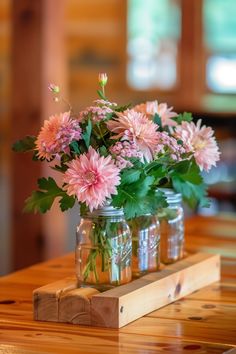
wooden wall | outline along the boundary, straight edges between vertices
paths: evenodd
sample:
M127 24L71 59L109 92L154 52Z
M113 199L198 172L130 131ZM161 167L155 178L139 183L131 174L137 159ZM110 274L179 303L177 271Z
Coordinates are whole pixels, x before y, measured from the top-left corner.
M109 77L107 91L109 99L119 103L138 102L157 98L173 104L177 110L186 109L201 111L201 94L205 89L202 84L204 77L203 63L205 54L201 47L201 40L194 41L196 34L201 35L201 1L182 0L183 9L182 18L183 35L180 44L182 63L179 67L182 76L178 90L166 93L134 91L129 88L126 81L126 28L127 0L0 0L0 178L0 191L2 200L1 223L5 226L0 233L1 251L5 254L9 252L11 241L13 245L12 259L14 268L20 268L46 258L59 255L67 248L67 216L62 216L56 207L51 213L44 217L31 215L22 215L24 200L36 186L36 181L40 174L48 174L48 170L30 161L30 156L10 155L10 143L23 135L37 133L43 119L47 118L51 113L61 111L64 107L56 107L50 100L47 89L48 82L54 82L60 85L76 111L90 104L97 96L97 76L99 72L106 72ZM2 263L3 258L0 253L0 271L7 265ZM12 214L9 208L10 192L11 196ZM194 80L188 78L192 69ZM11 179L11 191L8 187ZM10 253L6 258L10 261ZM10 93L10 78L12 84Z
M125 86L126 60L126 1L114 0L70 0L66 2L65 17L66 26L65 31L65 35L69 86L70 98L74 106L78 109L92 103L93 98L97 98L96 92L97 86L97 77L99 72L106 72L109 77L109 83L108 88L111 99L119 99Z
M8 148L9 144L9 121L8 117L9 111L9 77L10 67L9 63L10 55L10 0L2 0L0 3L0 198L1 202L0 215L0 260L0 275L8 272L11 266L10 249L11 249L10 226L10 186L9 182L10 172L10 153Z
M48 91L49 82L56 80L66 89L65 78L65 67L63 34L64 0L57 0L57 11L55 11L55 0L49 0L34 1L28 0L12 0L12 15L11 62L12 66L11 71L11 112L10 116L11 132L11 140L14 141L28 134L37 135L43 120L58 108L52 105ZM43 174L48 174L48 168L37 162L33 162L29 154L12 154L11 174L12 218L13 268L18 269L50 257L55 256L64 251L60 247L65 238L64 217L60 215L58 209L54 209L48 216L42 217L41 215L23 214L22 210L25 200L37 186L37 179Z

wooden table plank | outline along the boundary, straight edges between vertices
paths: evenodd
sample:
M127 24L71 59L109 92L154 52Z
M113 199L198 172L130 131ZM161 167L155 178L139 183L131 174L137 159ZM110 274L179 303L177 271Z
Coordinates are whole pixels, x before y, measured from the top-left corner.
M236 227L236 222L234 218L226 221L221 219L196 217L186 222L186 241L189 251L206 251L210 253L217 249L223 254L222 280L198 291L173 304L169 305L138 320L119 330L85 327L65 324L37 322L33 321L32 296L32 291L39 287L74 274L74 254L69 254L63 257L33 266L0 279L0 354L25 354L54 353L58 354L83 353L120 353L182 353L210 353L214 354L225 353L236 346L236 329L235 303L236 295L235 266L236 246L233 233ZM227 228L225 237L223 227Z
M216 322L218 323L212 322L208 323L204 321L193 320L167 319L151 317L144 317L121 329L122 332L130 334L149 335L153 335L157 334L160 336L176 338L180 337L184 340L192 340L218 344L224 344L229 345L236 346L236 337L235 320L232 320L230 329L224 327L224 321Z
M216 283L201 289L188 296L188 300L194 299L195 300L202 300L206 302L215 302L222 303L220 302L229 303L227 302L236 304L236 286L235 282L233 283L227 282L216 282Z
M4 335L0 334L1 343L5 345L10 344L17 347L29 348L33 348L36 353L79 353L99 353L103 354L110 353L157 353L155 352L168 353L180 352L188 353L194 351L194 353L222 353L233 347L228 345L203 342L198 340L184 340L180 338L165 337L158 334L157 331L153 334L149 334L145 335L145 327L142 335L133 333L131 334L123 333L119 330L105 329L91 329L87 327L56 324L32 323L32 326L26 324L24 325L20 322L16 323L6 324L6 328ZM145 319L150 322L150 319Z

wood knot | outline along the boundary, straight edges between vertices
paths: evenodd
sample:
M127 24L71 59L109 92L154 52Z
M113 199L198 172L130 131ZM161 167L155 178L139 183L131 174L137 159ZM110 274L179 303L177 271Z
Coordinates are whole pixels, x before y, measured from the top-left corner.
M214 305L210 304L209 304L202 305L202 308L207 309L211 309L217 307Z
M191 316L193 317L188 317L189 320L198 320L196 321L201 320L204 318L196 316Z
M197 350L201 348L201 345L191 344L189 345L187 345L183 347L183 349L190 350Z
M174 294L175 297L178 296L181 290L181 286L182 288L181 283L178 283L176 286Z
M7 300L2 300L1 299L0 304L5 304L5 305L17 303L16 302L15 300L5 299Z

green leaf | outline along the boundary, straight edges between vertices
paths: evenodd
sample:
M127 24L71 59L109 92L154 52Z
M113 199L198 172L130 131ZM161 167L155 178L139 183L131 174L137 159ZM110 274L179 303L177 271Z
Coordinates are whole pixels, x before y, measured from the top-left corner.
M117 112L122 112L130 108L131 106L130 102L129 104L117 107L114 107L114 110Z
M61 166L59 165L51 166L51 170L52 169L56 171L64 173L68 168L68 166L63 164Z
M185 160L178 163L172 166L172 171L170 171L170 175L172 183L174 188L177 192L181 193L184 199L191 208L195 208L198 204L202 206L207 204L206 191L206 186L203 182L203 178L202 178L200 169L193 158L190 160Z
M136 182L128 184L122 185L122 184L118 186L118 194L112 197L112 205L116 207L123 207L125 214L126 218L129 219L137 216L144 215L148 213L153 213L155 206L153 203L154 193L151 189L154 179L154 177L150 176L143 176L136 181Z
M144 199L143 204L145 205L146 211L147 209L149 214L155 215L156 214L158 209L167 207L168 205L164 193L160 192L161 191L155 192L157 191L150 190L147 195Z
M62 155L61 156L61 163L64 164L70 161L71 161L71 157L69 155L65 154L64 154Z
M182 161L181 161L177 163L172 167L174 171L174 173L185 174L188 172L189 168L190 161L188 160L184 160Z
M161 118L156 112L153 117L153 122L159 126L160 130L162 129L162 123Z
M44 178L39 179L38 182L39 191L34 191L30 197L26 199L24 210L24 212L39 212L44 213L48 211L51 207L56 197L61 197L60 201L59 201L62 212L70 208L74 205L74 198L67 195L66 192L59 187L57 185L53 178L49 177L48 179Z
M155 184L159 184L160 181L164 178L166 178L167 172L166 174L166 170L164 166L161 166L155 169L150 171L149 174L153 176L155 179Z
M129 161L132 163L133 167L133 168L137 169L141 169L141 170L143 169L143 165L145 165L141 162L140 158L132 157L133 158L129 158Z
M168 206L166 199L162 193L156 194L154 190L149 190L145 196L141 196L128 194L123 190L118 198L120 203L117 203L117 201L114 197L113 205L119 207L123 206L126 219L131 219L140 216L148 214L156 215L158 208L162 208ZM124 201L122 203L122 197L124 197Z
M140 176L141 172L140 170L132 169L128 169L123 171L121 178L121 184L130 184L135 182L138 181Z
M79 204L80 208L80 216L84 216L89 210L85 203L81 203Z
M147 173L153 169L155 169L159 167L160 166L160 162L158 161L153 161L149 163L145 166L145 172Z
M106 147L104 145L100 147L99 150L99 154L102 156L107 157L109 154Z
M154 181L154 177L152 176L148 176L144 178L143 179L143 180L140 179L136 182L129 185L133 193L134 193L139 197L144 197L148 192L150 188Z
M160 190L156 190L154 193L155 198L156 202L156 207L159 208L167 207L168 205L165 194L161 191Z
M196 208L198 205L202 206L206 206L208 205L208 201L206 197L207 193L206 185L204 183L200 184L197 185L183 179L179 175L175 175L172 179L174 189L178 192L182 194L183 198L188 205L192 208Z
M148 209L147 210L146 205L144 205L140 199L135 199L137 200L131 200L127 201L124 207L124 211L125 217L127 220L140 216L144 215L146 214Z
M15 152L24 152L31 151L35 149L35 145L36 137L34 136L26 136L25 138L17 141L12 145L12 150Z
M107 99L101 90L97 90L97 92L100 98L106 101L107 101Z
M174 176L178 175L184 180L197 185L203 183L203 179L201 175L201 173L199 167L196 163L194 159L190 159L192 160L185 160L178 163L173 166L173 170L172 175Z
M177 117L171 118L174 120L179 124L184 121L191 122L193 118L192 113L188 112L184 112L183 114L179 114Z
M70 146L70 148L71 152L79 155L81 153L79 147L79 145L77 141L72 141L69 146Z
M83 138L85 142L87 149L88 149L90 145L90 141L92 129L92 124L90 118L88 121L87 127L86 125L85 131L82 136L83 136Z
M114 114L112 111L111 113L107 113L105 117L104 121L107 121L113 118Z
M73 207L75 203L75 198L71 196L69 196L65 193L62 197L59 202L61 210L64 211L65 211Z

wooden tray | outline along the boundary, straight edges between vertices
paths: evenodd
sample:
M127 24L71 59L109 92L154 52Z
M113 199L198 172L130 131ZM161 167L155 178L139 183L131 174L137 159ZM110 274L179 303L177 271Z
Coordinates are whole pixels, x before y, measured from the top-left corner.
M47 285L37 289L33 293L34 319L41 321L68 322L74 324L88 325L115 328L119 328L147 314L179 299L191 293L220 279L220 256L201 253L197 253L175 263L165 267L159 272L151 273L129 283L101 293L97 290L92 288L77 288L76 278L67 278Z

